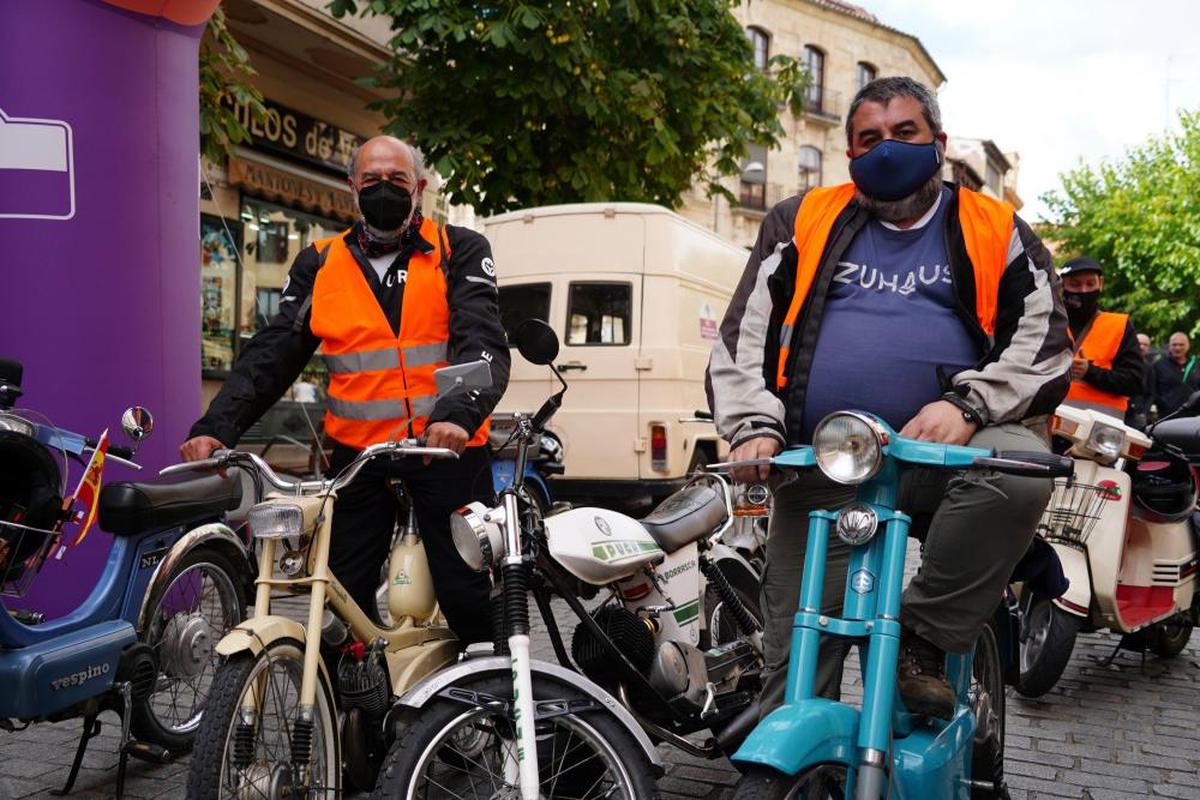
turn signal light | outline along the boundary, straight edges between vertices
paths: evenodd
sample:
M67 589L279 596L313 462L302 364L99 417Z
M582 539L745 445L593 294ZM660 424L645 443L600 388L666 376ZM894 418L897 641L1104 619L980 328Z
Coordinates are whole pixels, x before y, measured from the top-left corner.
M1065 436L1070 436L1074 434L1078 428L1078 423L1074 421L1065 419L1056 415L1052 417L1051 428L1053 433L1061 433Z
M667 433L666 426L662 424L652 424L651 429L651 468L656 471L667 471Z

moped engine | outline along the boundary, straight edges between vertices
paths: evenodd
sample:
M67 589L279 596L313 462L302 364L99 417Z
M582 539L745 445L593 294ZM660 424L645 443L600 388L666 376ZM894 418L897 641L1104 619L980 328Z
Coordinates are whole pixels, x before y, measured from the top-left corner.
M390 684L383 651L385 642L381 639L368 649L358 642L345 647L338 668L338 688L341 706L345 711L341 734L346 777L361 791L370 791L374 786L386 747L382 739L380 721L387 712L391 698Z
M655 653L654 637L648 622L622 606L609 605L597 609L592 615L597 624L620 652L644 675L648 672ZM572 639L572 657L589 678L604 686L611 686L618 682L620 673L615 669L612 658L602 644L584 624L580 623L576 627Z

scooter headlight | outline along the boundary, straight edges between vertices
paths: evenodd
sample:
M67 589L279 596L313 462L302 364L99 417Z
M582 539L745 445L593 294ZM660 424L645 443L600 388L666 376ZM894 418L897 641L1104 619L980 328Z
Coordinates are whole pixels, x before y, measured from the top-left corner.
M1114 460L1119 457L1125 445L1126 434L1119 428L1095 422L1089 435L1086 445L1087 449L1110 460Z
M871 479L878 471L882 462L883 435L867 417L849 412L836 412L825 417L815 428L813 440L813 450L817 464L823 473L833 481L843 484L859 484Z
M485 571L498 562L504 555L504 541L501 526L504 516L503 507L491 508L482 503L472 502L451 515L450 524L453 541L460 556L471 569L480 572Z
M299 505L267 503L252 507L247 514L247 522L254 537L262 539L280 539L292 537L299 538L303 532L303 512Z

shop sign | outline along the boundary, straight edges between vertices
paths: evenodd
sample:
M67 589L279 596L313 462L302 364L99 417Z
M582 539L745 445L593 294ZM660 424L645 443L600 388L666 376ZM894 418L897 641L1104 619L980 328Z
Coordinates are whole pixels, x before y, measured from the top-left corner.
M268 165L231 156L228 161L229 181L252 194L276 201L288 206L311 210L330 217L350 221L357 218L358 212L349 190L332 186Z
M249 133L256 147L308 163L344 175L352 152L367 140L361 136L287 107L268 99L263 101L267 115L261 120L254 120L247 106L228 100L237 118Z

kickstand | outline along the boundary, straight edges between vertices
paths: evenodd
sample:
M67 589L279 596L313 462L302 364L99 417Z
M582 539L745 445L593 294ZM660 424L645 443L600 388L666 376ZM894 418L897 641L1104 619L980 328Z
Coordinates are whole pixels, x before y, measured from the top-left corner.
M1106 668L1112 665L1117 655L1121 650L1124 643L1123 637L1117 644L1109 656L1103 659L1100 659L1094 656L1093 658L1101 668ZM1144 649L1143 651L1143 660L1144 658Z
M130 730L132 711L132 696L130 683L124 682L116 684L121 694L123 703L123 712L121 716L122 726L122 732L115 793L115 800L122 800L128 762L128 758L131 746L134 742L131 737Z
M83 728L68 778L66 783L61 789L51 790L51 794L61 797L70 793L76 781L89 741L100 733L102 725L98 718L98 712L85 716L83 722Z

